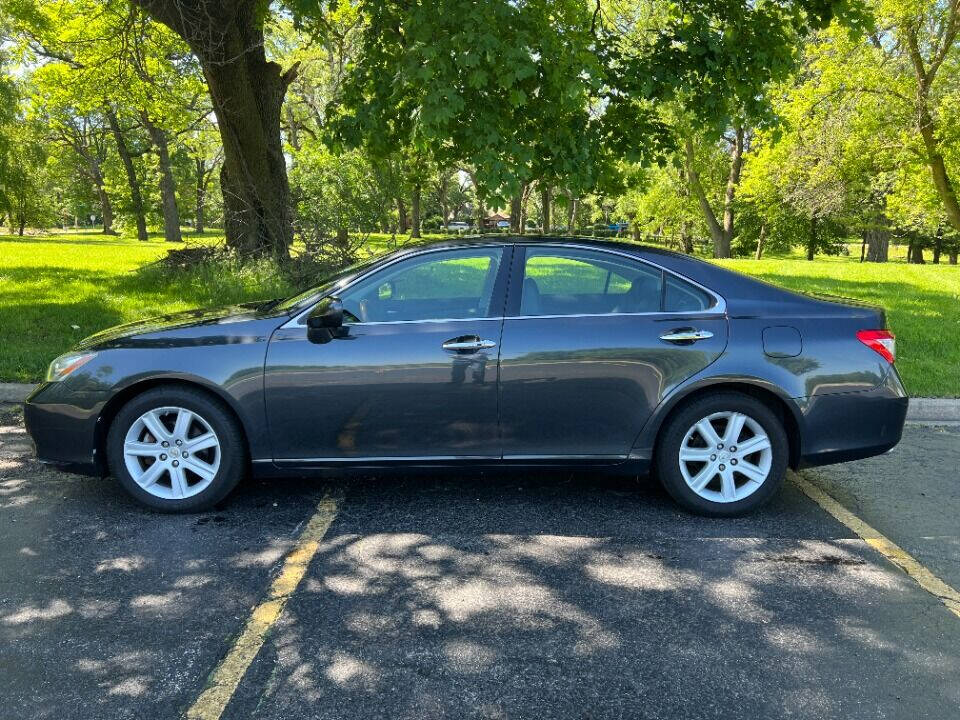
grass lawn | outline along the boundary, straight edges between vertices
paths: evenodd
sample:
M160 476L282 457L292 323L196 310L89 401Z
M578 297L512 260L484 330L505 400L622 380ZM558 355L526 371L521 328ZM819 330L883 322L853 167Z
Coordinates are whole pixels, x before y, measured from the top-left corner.
M232 272L192 271L172 282L161 273L135 270L161 257L172 246L158 238L145 242L90 233L53 233L23 238L0 236L0 381L37 382L51 359L78 340L102 328L143 317L184 309L281 296L294 291L271 267L234 268ZM910 265L897 261L881 265L860 264L855 257L825 257L809 263L798 256L722 261L723 265L790 288L857 298L885 306L889 323L898 337L898 367L911 394L922 396L960 396L960 266ZM378 252L392 248L393 239L388 235L369 237L369 245ZM217 235L209 234L188 242L214 242Z
M161 235L147 242L92 233L50 234L21 238L0 234L0 381L38 382L50 361L80 339L109 326L167 312L289 294L291 290L275 273L248 270L211 276L202 272L185 273L182 281L171 283L159 273L134 271L162 257L169 248L185 246L164 242ZM194 236L187 242L213 242L215 235Z

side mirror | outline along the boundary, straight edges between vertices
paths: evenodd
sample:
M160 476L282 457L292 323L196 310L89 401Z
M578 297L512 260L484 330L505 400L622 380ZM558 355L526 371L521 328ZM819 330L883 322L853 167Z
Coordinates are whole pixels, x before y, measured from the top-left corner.
M325 343L333 339L336 330L343 325L343 307L341 302L338 298L330 297L322 300L307 318L308 338L311 342L320 343Z

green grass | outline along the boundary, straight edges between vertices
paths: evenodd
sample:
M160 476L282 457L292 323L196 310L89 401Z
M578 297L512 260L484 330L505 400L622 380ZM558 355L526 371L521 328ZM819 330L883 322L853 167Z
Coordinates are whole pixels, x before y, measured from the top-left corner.
M173 283L168 275L149 268L137 273L137 269L158 260L169 248L185 246L163 242L162 237L146 242L91 233L57 233L22 238L0 235L0 381L36 382L41 378L49 361L81 339L101 329L127 321L200 306L210 306L289 294L292 289L268 267L228 268L228 272L214 272L207 268L185 273ZM214 242L217 235L193 236L189 242Z
M49 361L83 337L108 326L160 313L285 295L295 291L268 263L252 267L200 268L174 276L149 268L136 272L164 255L171 245L153 237L149 243L91 233L52 233L24 238L0 236L0 381L39 381ZM754 260L729 260L720 264L787 287L861 299L886 307L890 326L898 338L898 367L911 395L960 397L960 266L909 265L898 261L882 264L860 264L855 253L848 257L825 257L809 263L797 255ZM368 236L368 251L381 252L394 247L391 235ZM216 242L216 234L209 234L189 242ZM398 235L397 246L409 242Z

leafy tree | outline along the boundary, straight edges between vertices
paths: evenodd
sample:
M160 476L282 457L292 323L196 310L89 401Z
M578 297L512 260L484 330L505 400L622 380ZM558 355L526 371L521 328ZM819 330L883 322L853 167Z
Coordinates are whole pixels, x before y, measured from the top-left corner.
M609 16L600 3L594 9L578 0L533 0L520 4L504 0L475 3L444 0L414 5L394 0L358 0L364 22L361 48L332 110L334 136L350 145L376 148L408 146L424 150L444 164L470 163L480 191L500 198L517 197L526 182L540 180L548 187L560 179L573 188L593 189L615 157L641 162L666 155L676 142L671 128L656 115L655 104L676 101L692 111L698 124L712 128L726 126L736 118L760 116L764 86L772 79L784 78L795 66L797 42L812 28L824 26L838 9L848 13L849 5L828 0L746 3L738 0L702 1L660 6L628 5Z

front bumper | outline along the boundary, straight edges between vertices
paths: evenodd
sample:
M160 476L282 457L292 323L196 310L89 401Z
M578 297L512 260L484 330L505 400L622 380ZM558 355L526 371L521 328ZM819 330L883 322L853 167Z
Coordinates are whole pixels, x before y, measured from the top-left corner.
M801 436L801 449L799 467L808 467L856 460L883 454L897 445L901 438L908 408L909 400L895 369L892 366L881 384L870 391L818 395L798 400L805 426Z
M67 392L61 383L45 383L38 386L27 399L24 406L24 419L26 430L34 443L38 460L75 473L101 476L106 474L106 463L98 449L99 420L102 403L98 402L77 404L77 394Z

